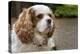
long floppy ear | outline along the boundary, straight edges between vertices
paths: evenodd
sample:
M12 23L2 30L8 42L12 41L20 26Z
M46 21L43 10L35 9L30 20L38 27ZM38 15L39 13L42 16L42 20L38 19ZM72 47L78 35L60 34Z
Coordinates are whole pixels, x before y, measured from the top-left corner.
M33 10L31 8L27 9L25 7L25 10L24 8L22 12L19 16L19 18L15 24L14 30L15 29L17 35L21 41L23 43L27 43L32 42L33 37L34 35L34 31L33 24L31 20L31 16L32 14L31 10Z

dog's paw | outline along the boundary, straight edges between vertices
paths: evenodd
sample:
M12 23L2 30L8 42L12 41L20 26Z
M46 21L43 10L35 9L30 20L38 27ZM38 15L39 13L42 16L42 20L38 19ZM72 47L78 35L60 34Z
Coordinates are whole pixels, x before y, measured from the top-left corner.
M57 50L56 46L54 47L52 47L51 50Z

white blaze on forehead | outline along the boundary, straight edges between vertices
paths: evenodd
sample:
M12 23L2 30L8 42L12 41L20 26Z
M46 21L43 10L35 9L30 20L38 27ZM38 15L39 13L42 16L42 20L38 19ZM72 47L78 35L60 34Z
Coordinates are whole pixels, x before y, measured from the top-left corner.
M52 13L51 9L47 6L45 5L36 5L32 6L33 10L35 10L36 14L42 13L46 14L47 13Z

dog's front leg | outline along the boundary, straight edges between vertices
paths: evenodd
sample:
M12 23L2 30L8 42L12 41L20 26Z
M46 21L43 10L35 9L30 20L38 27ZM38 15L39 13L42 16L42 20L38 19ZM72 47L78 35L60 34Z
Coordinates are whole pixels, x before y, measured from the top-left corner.
M55 40L53 38L49 38L48 42L48 46L50 49L51 50L56 50Z

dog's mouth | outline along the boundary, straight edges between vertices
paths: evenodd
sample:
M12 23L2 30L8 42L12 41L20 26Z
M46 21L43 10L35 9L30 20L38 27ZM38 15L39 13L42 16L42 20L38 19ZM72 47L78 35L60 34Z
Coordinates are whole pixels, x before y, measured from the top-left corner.
M39 31L40 34L45 34L49 33L52 29L52 27L51 26L47 26L44 30L45 31L41 32Z
M44 30L45 33L47 33L52 29L50 24L49 26L47 26Z

